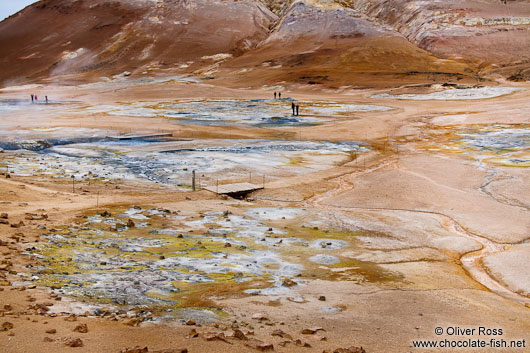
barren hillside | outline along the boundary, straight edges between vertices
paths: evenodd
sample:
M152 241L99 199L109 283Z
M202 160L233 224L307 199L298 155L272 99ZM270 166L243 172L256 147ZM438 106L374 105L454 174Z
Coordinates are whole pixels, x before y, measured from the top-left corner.
M186 74L219 79L226 84L239 86L269 84L285 81L306 84L321 84L333 87L348 85L365 86L400 83L462 81L479 81L493 72L514 80L527 80L530 70L530 1L524 0L503 2L494 0L441 1L375 0L342 1L322 0L289 1L273 0L214 1L152 0L119 1L99 0L42 0L0 23L0 60L4 68L0 74L2 84L55 77L82 79L97 79L129 72L137 76L164 74Z

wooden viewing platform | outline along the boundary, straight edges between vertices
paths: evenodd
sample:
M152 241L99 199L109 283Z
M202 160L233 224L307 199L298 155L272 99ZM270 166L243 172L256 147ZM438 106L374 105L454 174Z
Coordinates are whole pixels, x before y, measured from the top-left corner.
M173 133L158 133L156 134L133 135L129 135L113 136L108 136L109 139L116 140L128 140L143 139L156 138L167 137L171 137Z
M218 185L208 186L203 189L219 194L227 195L233 197L243 196L251 192L263 189L265 187L251 183L246 182L242 183L224 184Z

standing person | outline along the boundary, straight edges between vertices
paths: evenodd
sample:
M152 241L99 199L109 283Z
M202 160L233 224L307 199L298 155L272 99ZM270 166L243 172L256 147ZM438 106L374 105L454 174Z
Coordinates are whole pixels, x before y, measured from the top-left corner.
M301 106L297 105L296 106L296 116L299 116L299 107Z
M35 101L39 100L38 99L37 95L35 95Z
M274 92L274 97L275 101L277 97L277 93L275 92Z
M281 99L281 92L278 93L279 99Z
M34 96L35 95L31 94L31 102L34 103Z
M45 96L45 103L48 104L48 96Z
M295 116L295 105L293 101L291 104L292 111L292 115Z

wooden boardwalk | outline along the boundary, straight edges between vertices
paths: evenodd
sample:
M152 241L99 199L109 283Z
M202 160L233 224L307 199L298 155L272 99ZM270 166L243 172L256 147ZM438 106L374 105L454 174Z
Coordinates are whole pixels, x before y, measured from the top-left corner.
M219 194L223 194L232 196L233 195L243 195L255 191L260 190L265 187L251 183L245 182L243 183L224 184L218 185L208 186L203 189Z

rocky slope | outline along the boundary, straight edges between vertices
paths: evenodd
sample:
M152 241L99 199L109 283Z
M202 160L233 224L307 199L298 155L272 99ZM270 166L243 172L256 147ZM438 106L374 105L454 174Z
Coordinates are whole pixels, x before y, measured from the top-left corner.
M526 0L513 0L506 3L496 0L469 0L463 1L449 0L445 1L375 0L357 0L352 3L352 7L370 17L374 20L391 26L398 31L414 44L438 56L449 58L458 57L488 65L504 66L530 62L530 2Z
M162 72L221 78L223 83L234 85L253 85L272 84L284 81L307 84L322 84L334 87L349 85L357 86L390 85L397 83L464 81L481 81L484 75L500 74L513 80L524 80L530 77L530 1L514 0L505 3L495 0L436 1L386 0L240 0L133 0L42 0L0 23L0 61L5 69L0 72L0 80L3 84L61 76L62 80L84 74L83 79L114 75L129 71L136 75L153 75Z
M322 84L334 87L349 85L360 86L393 84L400 81L417 82L437 80L463 79L473 71L463 62L440 59L414 45L390 26L373 21L358 10L344 7L334 2L323 2L299 1L293 3L284 14L268 38L256 49L248 52L244 55L225 64L229 72L238 73L231 76L242 84L247 81L256 82L260 80L270 84L281 81L309 84Z
M31 78L62 74L76 74L86 72L97 72L101 74L116 74L124 71L147 70L151 68L166 68L178 65L188 66L203 57L220 53L236 55L252 48L265 38L276 17L264 6L252 0L231 1L185 0L113 0L43 0L27 8L20 13L0 23L0 46L3 50L0 61L6 69L0 75L0 80L13 79L21 76Z

